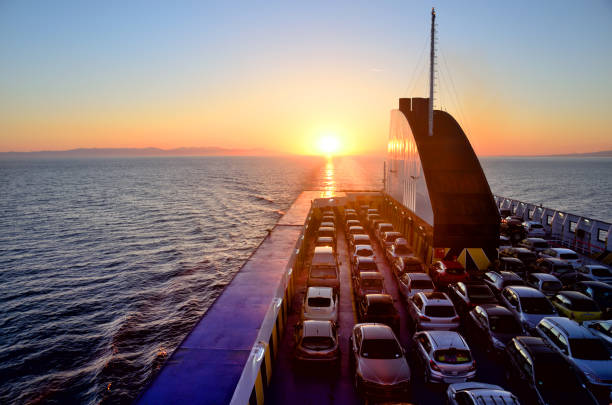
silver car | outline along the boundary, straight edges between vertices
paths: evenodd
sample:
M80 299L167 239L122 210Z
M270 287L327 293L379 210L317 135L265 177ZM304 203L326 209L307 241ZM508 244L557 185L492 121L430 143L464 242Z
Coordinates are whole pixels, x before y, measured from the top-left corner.
M585 321L582 325L586 328L593 334L602 340L607 345L609 350L612 352L612 320L596 320L592 321Z
M460 319L456 312L452 302L446 294L442 292L435 292L423 293L422 292L414 295L408 302L408 311L413 321L415 330L441 330L445 331L458 329L460 323Z
M425 331L416 333L413 338L414 342L413 348L416 362L419 362L423 370L423 375L425 383L431 382L440 383L453 383L464 382L474 378L476 374L476 363L472 356L470 348L459 333L452 331Z
M429 275L425 273L405 273L398 277L398 286L400 294L405 297L409 298L420 292L433 292L435 288L431 279Z
M563 284L561 282L558 278L551 274L543 273L530 273L527 278L527 284L532 287L540 291L548 297L552 297L563 288Z
M577 271L595 281L599 281L610 284L612 283L612 273L609 268L602 265L586 265L579 267Z
M465 383L458 383L450 384L447 389L447 401L448 405L483 404L493 404L520 405L518 398L510 392L505 390L501 387L496 385L477 382L467 382Z
M405 352L391 328L387 325L375 323L364 323L355 325L349 340L350 364L354 374L354 382L357 392L367 398L380 399L393 399L406 400L409 395L411 386L411 371L405 356Z
M331 321L307 320L300 324L297 324L295 333L296 344L294 358L299 361L310 361L337 362L340 358L339 343L335 324Z
M608 390L612 388L612 357L604 343L587 329L581 326L576 322L564 317L551 317L542 319L535 329L540 336L569 360L585 375L591 385L600 387Z
M521 286L512 286L503 289L500 296L500 302L509 309L521 324L524 330L529 332L533 331L536 326L544 317L557 316L557 312L550 302L542 292L531 287Z

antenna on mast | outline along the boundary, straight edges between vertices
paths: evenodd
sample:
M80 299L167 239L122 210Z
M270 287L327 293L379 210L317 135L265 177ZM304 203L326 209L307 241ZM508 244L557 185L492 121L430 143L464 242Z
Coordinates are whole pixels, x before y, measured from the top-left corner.
M431 34L430 57L430 84L429 107L429 116L428 135L433 137L433 118L434 96L434 76L435 54L435 10L436 9L432 8L431 15Z

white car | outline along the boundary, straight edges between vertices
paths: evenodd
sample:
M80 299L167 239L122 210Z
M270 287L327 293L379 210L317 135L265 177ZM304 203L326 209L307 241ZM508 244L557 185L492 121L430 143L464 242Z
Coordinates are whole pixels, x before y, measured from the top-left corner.
M544 250L540 252L539 256L544 258L548 257L555 258L562 260L569 264L572 268L577 269L582 265L582 261L579 256L576 252L570 249L564 248L550 248Z
M582 274L583 274L591 279L595 281L599 281L610 284L612 283L612 273L608 267L601 265L584 265L577 269Z
M534 221L525 221L527 222L523 222L523 226L527 232L527 236L530 237L536 237L541 238L545 237L546 233L545 229L541 223Z
M334 295L332 287L309 287L306 294L303 307L303 320L326 320L336 322L338 321L338 299Z

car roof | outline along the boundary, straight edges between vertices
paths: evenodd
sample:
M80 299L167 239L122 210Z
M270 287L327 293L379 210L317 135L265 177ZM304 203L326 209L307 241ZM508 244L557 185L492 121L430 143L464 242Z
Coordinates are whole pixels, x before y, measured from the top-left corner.
M541 261L545 261L558 265L562 265L567 266L568 264L566 261L558 258L550 257L544 257L546 258L542 258Z
M459 333L452 331L427 331L423 333L428 335L433 344L434 349L445 348L453 347L453 348L469 350L469 348Z
M318 228L319 232L322 231L330 231L335 232L335 228L333 227L326 226L322 226Z
M513 291L520 297L545 297L543 293L540 291L534 288L525 286L507 286L509 287L504 287L506 288Z
M580 292L567 290L565 291L561 291L557 294L564 296L568 298L573 302L584 301L592 302L593 301L591 298Z
M544 273L531 273L531 275L535 277L541 281L559 281L559 279L553 275L552 274Z
M357 261L362 262L375 262L374 258L369 256L364 257L362 256L358 256L357 259Z
M322 237L318 237L317 240L318 241L324 242L328 242L333 241L333 238L328 236L320 236Z
M384 225L388 225L393 226L392 223L386 222L382 222L377 225L380 227L382 227Z
M356 235L352 235L354 241L355 240L368 240L369 242L370 238L369 235L365 234L354 234Z
M484 304L479 306L488 314L486 315L512 315L512 312L507 308L503 306L495 304Z
M320 253L320 254L324 253L333 254L333 250L332 247L328 246L317 246L316 248L315 246L314 252L315 254Z
M408 278L409 277L412 280L427 280L431 281L431 277L428 274L424 273L406 273Z
M303 333L302 331L303 336L332 336L332 331L333 325L331 321L317 320L307 320L303 322Z
M510 280L521 280L522 282L522 278L517 274L513 272L509 271L502 271L498 273L503 277L504 282L505 281Z
M447 268L464 268L458 261L450 260L441 260L440 262Z
M391 295L387 294L366 294L364 299L366 300L368 304L377 303L389 303L393 304L393 299Z
M581 326L576 322L568 318L562 317L548 317L543 318L563 331L570 338L575 338L598 339L589 331Z
M523 262L519 259L515 257L502 257L501 256L500 261L507 262L520 263L522 266L523 264Z
M401 235L401 233L397 231L388 231L384 232L385 237L386 236L389 235L393 235L398 234L396 235Z
M349 228L349 232L352 229L359 229L357 228L363 229L363 226L359 225L353 225L355 226L350 226Z
M556 353L556 351L547 344L543 339L539 337L525 336L518 336L513 339L515 339L530 352L531 355L542 353Z
M363 249L367 248L373 251L373 249L372 245L368 244L359 244L355 245L355 250L359 249Z
M525 240L532 242L548 242L545 239L536 237L530 237L525 239Z
M597 289L601 289L610 290L612 289L612 286L606 283L599 281L593 281L589 280L587 281L581 281L577 282L577 284L584 285Z
M361 271L360 274L360 278L362 279L366 278L367 279L384 279L384 277L380 272L374 271Z
M442 292L435 291L433 292L421 292L416 294L421 296L421 298L425 304L452 304L450 300L446 294Z
M392 330L388 325L377 323L365 323L361 324L357 324L355 327L361 329L364 339L396 339L395 335Z
M576 252L570 249L564 248L551 248L551 249L560 253L571 253L576 254Z
M307 293L307 297L309 298L316 297L320 297L331 298L333 294L333 288L331 287L308 287Z

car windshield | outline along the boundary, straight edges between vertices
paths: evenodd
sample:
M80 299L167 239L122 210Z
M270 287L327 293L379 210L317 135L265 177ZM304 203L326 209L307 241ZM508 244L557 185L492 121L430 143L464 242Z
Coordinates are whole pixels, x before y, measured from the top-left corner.
M464 274L465 270L463 268L459 267L449 267L451 268L446 268L446 270L445 270L447 274L458 275Z
M364 262L359 262L358 267L359 270L377 270L377 266L375 262L371 262L368 261Z
M607 269L603 268L593 268L592 271L593 276L598 277L612 277L612 273Z
M356 255L363 257L371 256L373 252L369 249L361 248L363 249L359 249L356 251Z
M600 339L587 339L571 339L569 340L572 357L575 358L585 360L610 360L610 353Z
M424 290L429 289L433 290L434 288L433 284L431 281L427 280L414 280L411 285L412 288L417 289Z
M334 267L320 266L316 266L311 268L311 276L315 278L336 278L336 268Z
M468 286L467 289L468 295L472 300L483 299L493 298L494 297L491 291L488 287L484 286Z
M331 300L330 298L322 297L313 297L308 299L308 305L311 307L329 307L331 304Z
M573 253L561 253L559 257L564 260L578 260L579 258L577 254Z
M365 339L362 344L361 355L366 358L377 359L394 359L402 357L402 351L395 339Z
M444 317L442 318L454 317L456 314L453 306L443 305L428 305L425 309L425 315L432 317Z
M382 289L383 285L383 283L381 279L362 279L362 284L364 288L375 289Z
M490 330L497 333L508 334L521 334L521 328L519 324L516 320L513 315L503 316L495 316L489 315L489 324Z
M385 240L387 242L393 242L398 238L401 236L397 234L386 235Z
M438 350L434 353L434 359L438 362L452 364L459 364L471 362L471 355L469 351L465 350L452 349Z
M395 309L394 305L390 302L374 302L369 305L367 311L369 315L391 315L395 313Z
M395 253L398 254L406 254L411 253L411 251L409 247L405 245L397 245L395 248Z
M554 310L552 306L548 300L544 297L524 297L520 299L523 312L527 314L553 314Z
M330 337L324 336L307 336L302 339L302 346L308 349L315 350L322 350L331 348L334 344L334 340Z
M576 311L585 312L599 312L600 310L598 306L594 301L585 299L586 300L578 300L573 302L571 308Z
M561 290L562 286L561 282L555 281L543 281L541 289L544 291L557 291Z
M409 273L422 272L423 272L423 270L421 264L417 263L406 263L404 266L404 271Z

